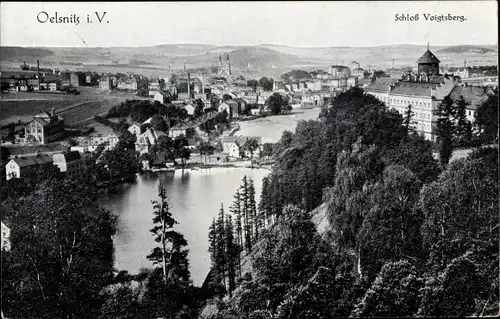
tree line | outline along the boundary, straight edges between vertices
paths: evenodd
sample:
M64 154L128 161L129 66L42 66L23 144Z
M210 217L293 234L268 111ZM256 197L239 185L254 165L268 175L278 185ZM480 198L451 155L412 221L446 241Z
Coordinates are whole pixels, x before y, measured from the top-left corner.
M380 108L377 100L354 89L333 101L331 108L322 113L321 121L300 122L295 133L285 132L276 149L278 163L264 183L260 202L261 214L274 214L277 220L273 227L261 231L258 248L254 246L251 271L243 275L229 299L215 299L209 302L201 314L200 318L319 318L342 317L433 317L494 315L498 313L498 162L498 147L483 147L472 152L468 157L441 166L432 156L432 143L412 133L404 123L403 116ZM329 144L321 140L321 132L330 131ZM312 191L316 187L321 187L317 202ZM327 158L333 161L333 170L329 171ZM321 183L317 180L323 173L328 179ZM316 213L325 217L318 222ZM345 147L339 145L352 142Z
M211 279L210 277L211 290L215 295L222 296L226 293L232 294L232 292L236 287L237 280L242 277L242 257L251 253L253 248L259 240L266 223L265 216L258 212L255 197L255 190L253 180L245 175L239 188L234 195L234 200L229 209L230 214L225 213L224 208L222 203L217 217L213 221L209 228L209 251L211 263Z

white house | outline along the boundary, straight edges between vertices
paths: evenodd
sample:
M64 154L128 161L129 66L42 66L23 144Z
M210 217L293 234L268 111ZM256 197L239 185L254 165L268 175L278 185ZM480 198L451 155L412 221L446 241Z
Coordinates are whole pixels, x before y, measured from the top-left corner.
M52 157L48 156L33 156L31 157L24 157L11 159L5 166L6 174L6 180L10 180L12 178L20 178L25 175L26 172L30 170L35 169L43 164L52 163Z
M261 141L261 137L251 136L227 136L222 138L222 143L223 149L222 153L228 155L229 157L240 158L243 152L246 158L251 158L251 153L247 150L243 151L243 148L246 142L251 139L257 139L259 146L253 153L254 158L260 156L261 146L262 145Z
M219 113L220 112L222 112L225 110L229 116L229 118L235 118L239 117L239 104L236 102L232 100L227 100L221 104L218 108Z
M129 125L128 131L132 134L133 134L137 137L139 137L141 133L141 130L139 124L135 123L134 123L130 126Z
M184 106L184 109L187 111L188 115L194 115L195 107L192 103L188 103L188 104Z
M162 92L157 92L154 94L154 98L153 100L163 104L164 103L165 103L168 97L168 95L166 93Z
M140 153L141 154L148 153L151 146L157 144L159 137L164 136L166 134L160 131L156 131L154 128L150 127L142 134L138 137L136 142L135 145L136 151Z
M184 123L180 123L170 128L168 134L171 139L172 137L172 139L182 135L187 136L187 130L191 128L192 128L192 126Z

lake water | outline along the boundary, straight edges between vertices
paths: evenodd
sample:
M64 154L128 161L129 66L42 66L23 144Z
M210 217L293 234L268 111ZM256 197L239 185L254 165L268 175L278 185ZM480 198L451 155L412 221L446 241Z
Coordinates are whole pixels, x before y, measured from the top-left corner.
M149 231L152 227L153 208L150 201L158 199L157 194L158 182L163 182L166 188L173 217L179 222L174 228L184 235L188 242L191 275L194 285L201 286L209 270L210 262L208 251L208 228L214 217L216 217L222 202L227 213L233 200L233 195L239 187L244 174L252 178L254 182L256 191L256 201L259 202L262 183L262 178L268 175L270 171L263 169L235 168L213 168L194 171L190 170L169 172L148 173L137 177L136 183L121 185L117 192L110 194L105 193L101 197L100 202L101 206L110 210L118 216L118 231L114 239L115 247L115 267L120 270L126 270L130 273L137 273L141 267L152 267L152 264L146 257L155 245L152 235Z
M240 130L235 133L235 135L248 136L262 136L262 143L273 143L278 141L281 137L283 131L288 130L294 132L298 122L301 120L316 120L321 110L319 107L307 109L294 108L291 114L275 116L269 116L249 121L245 121L239 122L240 126Z

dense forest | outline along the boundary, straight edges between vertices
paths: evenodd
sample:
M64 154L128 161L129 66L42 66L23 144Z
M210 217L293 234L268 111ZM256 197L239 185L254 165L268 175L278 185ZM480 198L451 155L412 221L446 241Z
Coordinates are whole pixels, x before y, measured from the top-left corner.
M272 147L276 162L270 175L264 179L258 215L276 217L272 226L261 229L258 240L253 240L252 267L229 285L224 298L217 289L201 313L200 318L311 318L350 317L407 317L493 315L498 313L498 147L479 147L466 158L451 161L444 149L457 144L466 125L459 126L462 100L455 103L444 102L437 112L443 114L448 107L448 120L438 124L440 131L436 146L411 131L411 111L403 116L386 108L384 104L361 90L353 89L333 99L332 104L323 110L318 121L301 121L294 132L284 132L280 141ZM497 141L490 125L479 120L482 129L477 139L485 144ZM498 96L489 99L478 111L478 118L498 111ZM325 213L326 225L321 231L313 221L314 214ZM432 154L433 147L437 149L445 160L437 161Z

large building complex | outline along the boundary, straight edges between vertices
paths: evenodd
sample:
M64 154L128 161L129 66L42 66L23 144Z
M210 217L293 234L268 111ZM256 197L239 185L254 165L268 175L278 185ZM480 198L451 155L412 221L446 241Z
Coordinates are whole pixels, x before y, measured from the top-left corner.
M408 110L410 106L413 113L414 128L427 139L431 140L435 140L435 126L437 119L435 112L442 100L452 92L459 84L460 78L456 76L439 73L439 60L428 48L421 58L417 60L417 73L409 72L404 74L401 79L397 80L392 78L386 77L379 78L364 88L366 92L376 97L383 102L390 108L394 109L403 114Z

